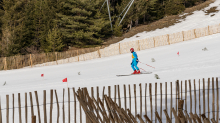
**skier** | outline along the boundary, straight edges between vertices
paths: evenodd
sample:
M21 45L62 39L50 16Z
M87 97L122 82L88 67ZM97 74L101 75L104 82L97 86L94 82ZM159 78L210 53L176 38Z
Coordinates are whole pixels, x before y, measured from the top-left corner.
M132 61L131 66L134 71L132 74L140 74L140 71L138 67L137 68L138 61L139 63L138 57L136 53L136 51L135 53L133 48L131 48L130 51L132 54Z

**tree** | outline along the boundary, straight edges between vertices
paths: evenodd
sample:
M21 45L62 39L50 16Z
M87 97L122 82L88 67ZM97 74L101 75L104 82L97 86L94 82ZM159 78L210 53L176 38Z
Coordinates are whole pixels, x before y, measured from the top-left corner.
M20 44L15 44L16 34L17 32L18 34L20 30L19 29L24 25L22 22L24 18L24 13L23 15L24 10L25 2L24 0L3 0L2 9L3 7L4 13L1 18L2 24L2 35L1 39L2 39L0 43L2 47L1 48L2 52L2 56L6 56L13 55L13 52L16 52L17 54L18 49L14 47Z
M121 32L122 28L122 25L118 25L119 23L119 21L117 19L115 25L114 23L114 27L113 30L114 28L113 34L118 37L122 36L122 30Z
M47 52L55 52L62 51L62 49L64 45L62 42L62 39L61 34L57 28L57 26L55 27L51 30L50 29L46 38L46 43L47 44L43 45L47 47L44 47L44 51Z
M165 7L166 5L165 11L166 15L176 15L184 11L185 10L184 1L182 0L169 0L171 1L166 1Z
M55 22L57 22L59 26L60 31L64 37L68 42L71 45L76 45L80 46L87 45L97 45L102 43L102 42L101 38L105 36L103 35L102 34L102 29L106 26L107 22L105 19L100 16L100 14L96 8L99 4L100 3L95 0L67 0L61 4L63 9L61 13L57 13L58 19L57 18Z

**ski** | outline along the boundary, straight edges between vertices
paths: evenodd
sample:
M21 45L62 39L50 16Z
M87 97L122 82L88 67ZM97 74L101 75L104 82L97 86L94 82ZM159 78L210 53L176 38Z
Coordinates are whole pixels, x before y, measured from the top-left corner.
M129 74L119 75L115 75L119 77L122 76L127 76L136 75L147 74L151 74L153 72L142 72L139 74Z

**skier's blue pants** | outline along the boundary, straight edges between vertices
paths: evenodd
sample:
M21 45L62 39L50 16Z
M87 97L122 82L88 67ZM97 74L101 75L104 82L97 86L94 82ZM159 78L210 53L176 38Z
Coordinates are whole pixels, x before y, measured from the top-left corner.
M132 62L131 66L134 71L136 70L140 70L139 69L137 66L138 62L134 61L136 62Z

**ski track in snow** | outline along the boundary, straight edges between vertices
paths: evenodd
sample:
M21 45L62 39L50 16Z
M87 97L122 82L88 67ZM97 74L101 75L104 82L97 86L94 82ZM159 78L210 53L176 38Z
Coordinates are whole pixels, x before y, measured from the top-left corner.
M170 82L173 82L173 92L175 89L175 81L178 80L183 81L196 78L196 80L205 78L206 82L208 77L220 77L220 56L219 58L220 50L220 33L213 35L173 44L145 50L137 52L140 61L156 68L154 69L143 64L139 63L138 66L144 70L154 72L151 74L145 74L134 76L117 77L116 75L125 74L129 74L133 72L130 65L131 61L131 53L114 56L85 61L49 66L30 68L17 69L17 70L0 71L0 93L2 106L2 110L6 107L6 102L5 95L9 93L10 109L12 106L11 102L12 100L11 94L15 93L15 107L17 107L17 93L21 93L22 108L24 105L24 92L32 92L34 105L36 105L34 91L38 91L39 99L39 103L43 104L43 90L47 90L47 97L50 97L49 89L56 89L58 93L59 102L62 102L62 89L67 87L67 83L63 83L62 80L67 77L68 81L68 85L70 88L75 87L75 89L86 87L90 93L90 87L94 87L94 95L96 95L96 86L99 86L99 95L102 96L103 85L105 88L105 93L107 93L107 86L111 86L112 90L111 95L114 95L114 85L120 85L121 97L122 95L121 104L124 104L123 93L123 84L131 84L131 90L133 90L133 84L137 84L137 88L139 89L138 83L142 83L142 90L144 90L144 84L152 83L152 88L155 88L154 82L155 83L163 83L163 92L165 91L164 82L168 82L168 94L170 94ZM168 28L160 29L153 31L136 34L141 37L136 38L136 35L128 39L124 39L123 41L129 41L171 33L188 30L196 28L206 27L206 26L220 23L220 12L214 14L216 16L205 15L203 11L197 11L192 15L188 16L185 20ZM204 10L207 10L214 6L218 6L217 10L220 10L220 0L217 0ZM56 104L54 104L53 111L53 118L56 118ZM41 119L43 119L43 110L41 105L40 107ZM50 105L47 105L47 116L49 116L49 109ZM72 88L70 92L71 93L70 100L73 101ZM67 90L65 90L65 101L67 101ZM5 120L5 110L3 110L3 122ZM24 109L22 109L22 118L24 121ZM154 77L156 73L160 78L159 80ZM67 111L68 107L67 103L65 103L65 110ZM203 51L201 50L206 47L209 51ZM153 57L156 61L154 62L150 61ZM155 103L155 100L153 96L153 107ZM77 111L79 110L78 101L77 103ZM137 93L137 101L139 98L139 93ZM44 74L44 79L39 75ZM50 98L47 98L47 103L49 103ZM194 88L193 81L192 81L192 89ZM35 108L35 115L37 113L36 106ZM66 111L66 122L68 121ZM74 121L73 116L70 122ZM79 71L82 75L77 75ZM73 107L73 103L71 101L71 107ZM10 110L10 120L12 111ZM18 118L18 113L14 118ZM62 113L60 116L60 123L61 121ZM78 114L77 115L77 121L79 121ZM132 112L134 113L134 110L132 106ZM6 86L2 86L6 82ZM184 84L182 88L186 88ZM132 105L134 101L132 97ZM170 102L168 98L168 106ZM137 107L141 106L137 103ZM30 107L28 111L30 115ZM71 114L73 114L73 110L71 110ZM159 97L158 99L158 106L159 104ZM163 110L165 105L163 103ZM147 105L149 107L149 101ZM17 108L15 111L18 112ZM179 57L177 54L179 52ZM187 102L189 102L188 98Z

